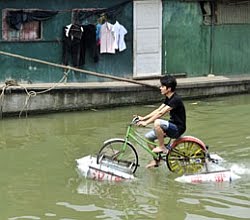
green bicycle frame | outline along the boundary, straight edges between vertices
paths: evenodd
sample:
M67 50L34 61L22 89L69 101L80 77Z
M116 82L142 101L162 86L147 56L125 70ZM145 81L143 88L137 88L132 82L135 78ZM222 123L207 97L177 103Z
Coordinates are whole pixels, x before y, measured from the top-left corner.
M128 126L125 138L125 142L123 146L123 149L127 149L126 148L127 143L131 140L136 143L146 151L155 159L159 159L159 154L152 151L152 149L147 145L155 146L156 148L157 144L157 143L150 141L149 140L145 138L140 134L133 128L133 124L132 123ZM170 144L170 139L169 142Z

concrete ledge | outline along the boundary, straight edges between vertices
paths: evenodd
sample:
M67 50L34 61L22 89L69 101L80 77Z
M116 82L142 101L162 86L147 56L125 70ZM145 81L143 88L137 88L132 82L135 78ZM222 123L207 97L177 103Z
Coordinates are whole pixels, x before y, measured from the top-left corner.
M249 93L250 91L250 75L249 77L243 76L245 77L235 77L231 78L225 77L219 76L221 77L208 77L194 78L192 81L192 78L188 78L187 80L183 79L179 84L178 90L180 95L184 98L196 98L205 97L216 96L227 95L243 93Z
M160 102L163 98L156 86L160 84L158 79L156 80L149 80L139 81L155 86L155 88L123 82L80 83L54 84L20 84L20 86L13 86L6 88L2 85L1 87L2 93L0 101L0 108L1 106L3 116L14 115L19 115L22 111L24 115L26 111L30 114L34 114L54 112L72 111L99 108L107 108L128 105L150 104ZM250 93L250 76L235 77L231 78L220 76L214 77L203 77L185 78L177 79L178 85L178 93L185 99L191 99L204 97L217 96L241 93Z

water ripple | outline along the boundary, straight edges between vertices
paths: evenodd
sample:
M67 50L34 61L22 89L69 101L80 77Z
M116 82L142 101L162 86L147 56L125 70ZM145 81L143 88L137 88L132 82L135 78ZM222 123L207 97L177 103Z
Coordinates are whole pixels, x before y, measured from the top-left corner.
M206 210L210 211L211 212L225 216L235 217L240 218L249 219L250 213L250 205L247 207L243 207L239 205L235 204L236 205L229 204L225 204L225 202L222 202L216 201L213 199L203 199L203 201L206 201L211 203L211 205L207 205L205 206Z
M42 219L40 217L30 216L18 216L20 217L15 217L9 218L7 219L12 220L24 219L28 220L27 219L37 220Z

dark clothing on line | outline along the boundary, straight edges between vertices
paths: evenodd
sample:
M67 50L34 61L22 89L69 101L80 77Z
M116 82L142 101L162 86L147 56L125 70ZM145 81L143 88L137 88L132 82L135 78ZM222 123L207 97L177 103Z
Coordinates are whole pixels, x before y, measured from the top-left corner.
M85 60L86 50L88 48L94 60L94 62L98 62L99 59L98 54L96 39L96 26L91 24L87 25L75 25L75 24L70 27L68 38L65 34L66 27L64 27L63 40L63 64L68 65L71 59L71 61L73 66L78 67L79 67L85 64Z

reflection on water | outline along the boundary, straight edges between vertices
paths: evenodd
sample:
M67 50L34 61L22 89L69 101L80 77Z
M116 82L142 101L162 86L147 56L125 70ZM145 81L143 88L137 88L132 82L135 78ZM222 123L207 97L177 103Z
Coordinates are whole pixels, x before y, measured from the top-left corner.
M0 124L0 176L0 194L1 198L0 219L60 219L64 220L101 219L172 219L176 220L249 219L250 213L250 164L249 159L250 141L249 124L250 94L237 96L190 101L185 102L187 108L188 128L186 134L196 136L209 145L211 151L217 153L225 159L225 167L230 168L243 178L231 183L184 184L173 181L177 177L168 171L166 166L148 170L144 168L150 158L146 153L139 149L139 161L141 166L136 174L136 180L118 183L98 182L82 178L77 175L75 160L86 155L93 154L100 148L104 140L114 137L123 137L127 126L133 114L145 114L152 110L152 106L128 107L109 110L90 111L34 116L27 119L3 119Z
M249 195L242 194L237 191L236 191L228 184L222 184L224 185L219 188L221 189L215 188L207 188L206 190L198 192L193 192L188 195L187 193L185 198L179 201L185 203L190 203L190 202L188 198L189 195L192 199L193 204L194 204L198 205L202 207L209 213L217 214L215 215L223 217L223 219L227 219L227 217L235 217L245 219L243 218L248 219L249 217Z

